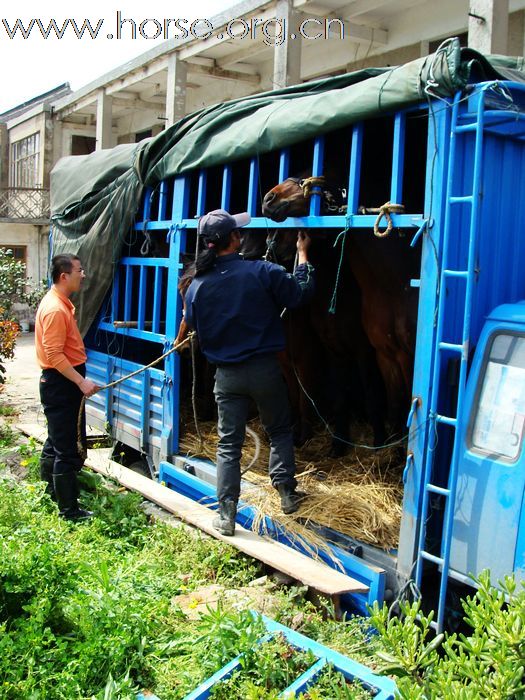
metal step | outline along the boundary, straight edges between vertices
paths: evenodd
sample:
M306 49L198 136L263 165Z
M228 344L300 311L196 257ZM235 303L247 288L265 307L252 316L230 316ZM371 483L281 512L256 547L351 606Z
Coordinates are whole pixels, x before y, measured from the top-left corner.
M449 496L451 492L450 489L442 487L429 483L426 486L427 493L428 492L447 497Z
M457 426L457 418L454 418L441 415L437 414L439 415L434 416L437 423L441 423L456 428Z

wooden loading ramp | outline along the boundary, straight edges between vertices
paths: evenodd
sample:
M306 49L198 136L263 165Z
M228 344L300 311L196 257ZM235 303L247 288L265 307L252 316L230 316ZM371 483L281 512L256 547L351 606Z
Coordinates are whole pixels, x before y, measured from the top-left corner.
M223 536L212 527L212 520L217 514L208 508L176 492L109 459L109 450L88 450L86 466L99 473L112 478L128 489L135 491L186 523L196 527L210 535L235 547L244 553L320 592L333 598L345 593L364 593L368 591L368 586L311 558L269 538L261 536L236 524L235 536L229 537ZM42 442L46 439L45 427L34 424L21 424L16 427L26 435Z

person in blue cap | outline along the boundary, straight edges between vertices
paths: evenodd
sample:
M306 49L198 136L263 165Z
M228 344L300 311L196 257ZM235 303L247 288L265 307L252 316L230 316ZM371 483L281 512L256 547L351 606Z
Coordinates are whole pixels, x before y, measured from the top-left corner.
M261 260L245 261L238 252L241 244L240 228L251 222L249 213L231 214L222 209L210 211L199 219L197 231L202 250L197 257L195 275L185 295L185 321L197 334L201 350L209 361L217 366L214 393L218 409L217 486L219 515L213 522L214 527L224 535L233 535L241 482L240 461L251 399L255 402L262 423L270 442L269 472L272 484L280 494L282 511L287 514L295 512L305 494L296 491L295 463L288 394L276 354L285 348L285 338L281 315L284 308L293 309L309 300L314 292L314 269L308 261L309 236L299 232L297 242L298 264L293 275L278 265Z

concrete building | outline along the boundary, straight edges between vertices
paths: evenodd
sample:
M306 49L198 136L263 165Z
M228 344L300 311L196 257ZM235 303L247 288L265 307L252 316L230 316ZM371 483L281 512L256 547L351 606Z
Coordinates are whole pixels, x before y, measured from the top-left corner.
M166 41L77 91L54 102L55 117L64 127L81 129L96 141L97 149L111 147L155 134L190 112L215 103L318 78L372 66L398 65L433 52L446 37L459 36L463 44L487 53L523 55L525 31L525 0L390 0L245 0L217 16L191 24L183 20L119 16L118 32L123 36L168 36Z
M166 41L72 93L67 83L0 116L0 245L13 247L27 262L29 275L37 279L44 276L47 265L47 233L50 169L61 156L80 155L153 136L194 110L230 99L371 66L399 65L434 51L446 37L459 36L462 43L483 52L523 56L525 35L525 0L320 0L245 0L214 17L194 23L167 18L129 17L119 13L117 31L123 36L166 37Z
M54 136L55 130L51 104L55 100L63 97L71 92L69 84L65 83L50 91L36 97L0 115L0 247L11 249L15 257L26 264L28 277L38 281L46 277L48 264L49 206L49 174L57 156Z

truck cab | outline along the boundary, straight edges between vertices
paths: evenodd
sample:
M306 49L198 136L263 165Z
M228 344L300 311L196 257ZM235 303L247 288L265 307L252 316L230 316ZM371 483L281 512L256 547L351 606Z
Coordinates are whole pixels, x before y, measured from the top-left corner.
M517 579L525 579L525 454L522 448L525 423L525 300L517 303L500 305L490 313L481 334L475 353L466 390L464 415L460 416L461 426L461 454L458 466L458 476L451 548L450 576L465 581L469 574L490 569L494 582L513 570Z

